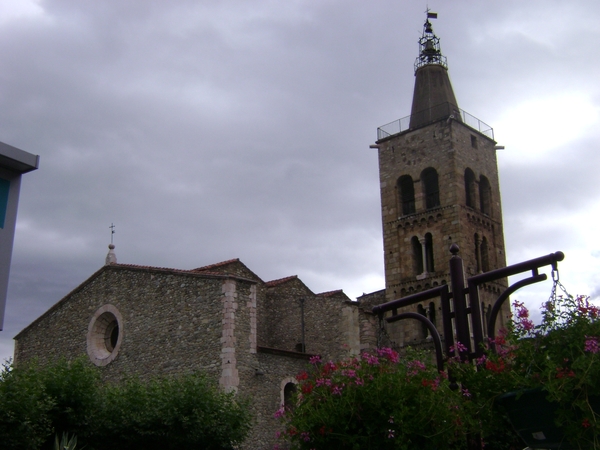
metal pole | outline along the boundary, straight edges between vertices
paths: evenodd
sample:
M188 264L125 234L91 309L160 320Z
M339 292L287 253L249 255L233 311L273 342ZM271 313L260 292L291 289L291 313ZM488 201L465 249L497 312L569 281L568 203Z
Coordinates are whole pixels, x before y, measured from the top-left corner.
M302 347L301 351L304 353L306 352L305 339L305 321L304 304L305 300L304 298L300 298L301 312L301 343Z
M453 255L450 261L450 273L455 319L455 324L457 339L458 343L462 344L467 350L458 352L461 360L467 360L471 351L471 342L467 312L465 289L464 268L462 258L458 257L459 248L457 244L452 244L450 250Z

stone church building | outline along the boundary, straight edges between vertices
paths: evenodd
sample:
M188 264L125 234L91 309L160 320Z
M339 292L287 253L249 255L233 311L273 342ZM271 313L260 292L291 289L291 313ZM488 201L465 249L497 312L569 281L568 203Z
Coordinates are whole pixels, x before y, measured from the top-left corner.
M352 301L340 290L316 294L296 276L266 282L237 259L189 270L118 264L111 244L105 265L16 336L15 364L36 358L41 362L87 355L105 379L116 380L133 373L145 376L201 371L213 377L224 389L251 397L256 424L243 448L260 449L272 448L278 423L273 414L295 390L295 375L306 367L311 354L335 360L383 345L427 344L427 334L420 324L408 321L387 324L370 311L373 306L449 282L449 245L459 245L467 276L506 266L495 142L492 128L459 109L451 86L446 63L428 17L420 41L420 53L415 64L415 84L411 115L379 128L376 147L379 158L386 287ZM483 316L507 283L501 281L485 285L480 292ZM428 317L440 330L442 326L439 302L415 305L415 310Z

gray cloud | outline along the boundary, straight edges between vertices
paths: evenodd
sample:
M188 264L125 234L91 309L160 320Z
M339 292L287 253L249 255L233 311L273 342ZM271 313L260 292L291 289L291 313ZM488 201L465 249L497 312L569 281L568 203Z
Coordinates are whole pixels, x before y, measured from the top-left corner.
M12 353L11 337L102 265L110 238L108 225L115 223L118 262L187 269L238 256L265 280L297 274L316 292L342 288L352 296L384 287L376 152L367 147L376 140L376 127L409 114L418 37L424 16L422 5L388 1L372 2L328 0L319 2L175 1L82 2L49 0L38 3L44 13L7 19L0 24L0 58L4 65L0 81L0 140L41 156L41 168L23 178L5 329L0 336L0 350L5 357ZM441 10L434 27L441 39L460 106L493 126L524 101L581 90L597 110L600 96L595 77L599 57L580 44L582 27L590 40L598 34L591 22L600 8L595 2L482 2L463 0ZM519 157L525 150L512 140L499 158L509 258L530 258L559 249L577 254L586 244L575 238L591 228L585 213L597 210L598 127L593 125L537 160ZM590 276L576 279L585 288L598 289L590 268L580 269ZM572 214L584 223L570 223L563 218ZM504 144L503 129L497 129L497 139Z

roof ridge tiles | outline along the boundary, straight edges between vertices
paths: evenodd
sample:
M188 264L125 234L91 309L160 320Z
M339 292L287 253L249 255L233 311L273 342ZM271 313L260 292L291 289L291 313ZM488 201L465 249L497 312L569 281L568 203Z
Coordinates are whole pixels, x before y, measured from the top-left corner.
M266 282L265 285L268 287L273 287L284 283L290 281L294 279L298 279L298 275L293 275L291 276L290 276Z
M328 291L315 294L318 296L325 297L329 297L339 293L343 293L343 289L338 289L336 290Z
M193 272L197 272L201 271L203 272L210 269L225 266L236 262L240 262L240 258L233 258L235 259L231 259L212 264L204 266L199 267L191 270Z

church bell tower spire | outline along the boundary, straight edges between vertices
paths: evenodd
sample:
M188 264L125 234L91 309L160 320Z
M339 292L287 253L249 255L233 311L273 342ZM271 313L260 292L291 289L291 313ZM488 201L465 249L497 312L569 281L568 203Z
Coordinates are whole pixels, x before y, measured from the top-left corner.
M437 14L428 11L426 20L423 26L422 36L419 40L419 54L415 62L415 83L411 113L410 128L418 128L434 121L447 118L451 116L460 120L460 116L458 106L448 74L447 58L441 53L440 40L434 33L430 19L437 18Z
M434 34L431 22L437 15L428 11L419 43L419 54L415 63L415 83L411 115L378 128L378 140L374 147L378 149L386 288L386 302L448 283L450 279L448 264L451 245L458 245L467 276L505 267L503 228L495 141L492 128L459 108L449 79L446 59L442 54L438 37ZM427 338L427 331L416 321L404 321L389 326L390 345L404 345ZM481 287L482 314L489 314L493 302L506 285L506 280L499 280ZM414 310L427 316L441 330L441 304L437 300L414 306ZM504 317L509 314L507 306Z

